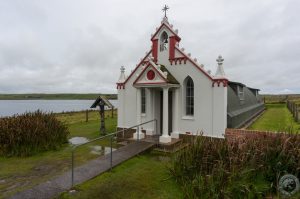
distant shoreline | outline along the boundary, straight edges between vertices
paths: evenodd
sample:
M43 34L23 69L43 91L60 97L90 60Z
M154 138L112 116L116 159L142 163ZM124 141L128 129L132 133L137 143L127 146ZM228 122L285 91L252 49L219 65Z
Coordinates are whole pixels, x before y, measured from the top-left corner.
M64 93L54 94L42 94L35 93L31 94L0 94L0 100L93 100L97 98L100 95L106 96L106 98L111 100L116 99L117 99L117 94L98 94L92 93L86 94L68 93L62 94Z

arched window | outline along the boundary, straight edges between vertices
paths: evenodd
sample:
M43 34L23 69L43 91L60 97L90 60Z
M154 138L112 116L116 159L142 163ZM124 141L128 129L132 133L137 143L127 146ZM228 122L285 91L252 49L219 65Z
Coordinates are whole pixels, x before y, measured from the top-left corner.
M168 36L166 32L165 31L161 34L160 41L160 51L163 51L168 49Z
M141 88L141 113L144 114L146 113L146 93L145 88Z
M194 114L194 85L193 81L191 77L187 77L185 87L186 90L185 91L186 97L185 95L186 107L186 115L193 116Z

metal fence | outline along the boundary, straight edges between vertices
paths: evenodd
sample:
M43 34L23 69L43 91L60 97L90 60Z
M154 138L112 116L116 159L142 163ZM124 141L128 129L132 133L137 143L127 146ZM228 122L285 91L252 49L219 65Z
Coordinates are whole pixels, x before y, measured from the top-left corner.
M81 144L75 145L72 147L71 158L71 178L72 188L74 185L74 168L75 164L74 157L76 150L80 147L87 145L96 141L103 140L107 138L111 139L110 140L110 170L112 170L113 164L112 162L113 158L113 144L114 138L116 138L119 134L123 135L120 137L124 139L125 131L131 130L136 128L136 131L139 132L141 132L139 131L141 127L142 126L149 123L154 123L154 128L156 133L157 131L157 120L155 119L149 121L141 123L131 127L117 131L113 133L108 134L104 136L99 137L89 141ZM137 137L136 141L139 141L139 133L138 134L137 132ZM134 140L133 138L130 140Z

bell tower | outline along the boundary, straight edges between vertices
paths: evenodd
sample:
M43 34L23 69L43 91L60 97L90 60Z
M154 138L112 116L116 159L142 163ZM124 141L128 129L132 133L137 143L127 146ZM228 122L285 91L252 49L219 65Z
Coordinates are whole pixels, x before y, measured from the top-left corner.
M167 16L167 13L166 13L169 8L166 4L163 9L162 9L164 13L164 16L161 22L161 26L160 27L156 29L156 31L154 35L153 34L151 39L152 43L152 55L154 59L154 62L157 62L159 58L162 58L166 60L173 60L175 57L175 47L180 40L181 40L179 36L176 34L178 34L178 30L173 30L173 25L169 24Z

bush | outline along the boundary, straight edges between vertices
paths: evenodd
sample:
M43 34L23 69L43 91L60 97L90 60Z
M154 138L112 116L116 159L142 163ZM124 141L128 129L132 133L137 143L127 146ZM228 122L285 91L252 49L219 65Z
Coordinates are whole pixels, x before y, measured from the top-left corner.
M40 111L37 111L32 113L24 113L26 114L11 116L13 117L0 118L0 156L10 157L11 156L29 156L39 152L57 149L67 142L67 137L69 133L67 126L55 118L54 114L50 113L44 113Z
M246 139L241 142L230 142L224 139L214 139L201 136L196 137L188 148L178 153L175 157L172 165L169 169L171 174L182 187L186 198L262 198L273 194L277 194L278 185L277 184L279 178L284 174L289 173L300 177L300 139L299 135L287 134L275 134L264 139Z

